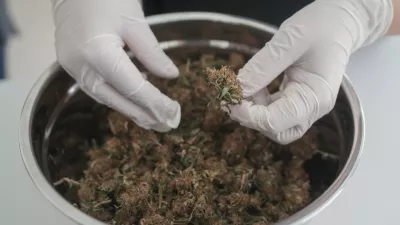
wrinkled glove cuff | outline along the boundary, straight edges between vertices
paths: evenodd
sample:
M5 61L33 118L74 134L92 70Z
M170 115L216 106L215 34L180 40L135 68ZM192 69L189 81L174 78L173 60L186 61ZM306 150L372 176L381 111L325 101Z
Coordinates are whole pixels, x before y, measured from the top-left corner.
M361 26L361 31L363 34L359 36L363 38L354 47L354 51L360 48L370 44L374 42L383 36L387 33L389 29L393 19L393 7L392 0L350 0L355 4L358 9L355 13L357 13L356 17L360 19L358 22Z

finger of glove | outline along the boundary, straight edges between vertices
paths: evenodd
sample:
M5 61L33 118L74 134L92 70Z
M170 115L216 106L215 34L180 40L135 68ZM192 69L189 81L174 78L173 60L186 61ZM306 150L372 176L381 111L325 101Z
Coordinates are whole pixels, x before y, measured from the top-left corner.
M164 123L173 128L178 126L180 119L179 113L180 107L178 103L172 100L163 94L155 87L143 78L140 72L132 62L124 51L120 42L114 41L110 41L99 45L95 45L88 48L91 52L92 56L88 58L91 66L96 69L98 73L106 82L112 86L124 97L132 101L135 105L139 106L145 110L156 119L157 122Z
M262 89L256 93L251 97L255 104L260 105L262 105L267 106L271 101L271 96L268 89L266 88L264 88Z
M281 91L285 89L287 85L289 79L287 75L285 74L284 73L282 81L279 87L279 91Z
M310 123L308 122L302 122L302 123L286 130L277 134L277 142L279 142L281 144L288 144L293 142L301 138L306 132L310 126L309 127Z
M288 144L302 137L308 128L308 123L303 123L301 124L296 126L288 129L282 132L276 134L267 132L262 132L263 134L272 140L280 144ZM278 99L281 95L280 91L273 94L271 96L267 88L264 88L252 96L252 98L255 104L260 105L267 106L272 102Z
M108 106L122 113L127 116L131 119L139 126L145 129L149 129L154 130L158 132L167 132L174 128L168 124L160 123L145 110L138 106L132 103L132 102L121 95L114 89L110 85L104 84L98 87L98 92L97 97L103 100L101 101L106 101L107 97L113 99L107 103Z
M262 89L261 90L253 95L252 96L251 98L256 105L262 105L267 106L278 99L279 99L282 93L280 90L272 94L270 93L267 87ZM281 90L281 88L279 89Z
M145 110L142 108L136 105L131 101L123 96L116 90L111 86L103 82L101 78L94 77L95 81L92 89L95 93L86 89L85 92L94 99L100 103L104 104L113 109L123 114L129 118L133 121L139 126L145 129L149 129L154 130L160 132L169 132L172 128L166 124L160 123Z
M123 32L123 36L124 40L127 44L133 53L141 62L147 69L155 75L165 78L174 78L178 77L179 73L178 68L174 65L173 61L169 58L161 48L159 43L152 31L147 23L144 18L135 18L127 16L124 16L125 22L127 24L126 28Z
M293 82L289 82L287 87L281 94L280 98L271 103L267 106L261 105L257 105L248 101L243 101L241 105L231 106L231 115L232 119L244 124L246 126L257 130L274 134L277 134L302 123L306 123L311 112L315 110L315 100L312 99L314 95L305 85Z
M156 119L147 112L140 107L136 105L131 101L123 96L114 88L110 85L104 82L104 81L96 72L92 70L88 70L83 77L83 84L80 85L83 91L91 97L98 102L107 106L123 114L129 118L133 121L138 125L146 129L150 129L152 124L156 124L157 123Z
M145 129L149 129L154 130L160 132L169 132L172 128L162 123L160 123L145 110L142 108L134 104L128 99L119 94L116 90L109 85L104 83L97 87L97 97L106 102L106 105L122 113L135 122L139 126Z
M269 132L264 132L263 134L272 140L280 144L285 145L293 142L301 138L305 133L309 127L307 123L302 123L301 125L297 125L284 131L277 134L267 133Z
M281 97L282 93L283 92L278 91L278 92L272 94L269 99L270 99L270 103L271 103L277 100Z
M243 89L243 96L246 98L254 94L267 85L300 57L308 48L308 41L306 36L303 31L306 30L300 25L287 25L279 30L267 44L256 54L246 64L239 72L238 78Z

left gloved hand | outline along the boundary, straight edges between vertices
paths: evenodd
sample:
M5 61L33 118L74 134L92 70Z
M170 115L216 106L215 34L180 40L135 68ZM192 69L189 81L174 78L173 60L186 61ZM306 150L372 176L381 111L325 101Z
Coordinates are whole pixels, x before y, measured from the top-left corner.
M150 83L132 62L124 50L126 44L138 60L153 74L166 79L173 79L179 76L179 70L161 48L155 36L146 21L139 0L52 0L53 6L53 12L56 29L55 35L57 58L62 67L74 78L84 92L98 102L107 106L125 115L142 128L162 132L166 132L178 127L181 117L181 108L178 102L171 99Z
M231 118L250 128L256 129L277 142L283 144L289 143L302 137L314 122L331 111L334 106L344 73L351 54L362 46L372 43L386 33L392 21L392 5L391 0L317 0L304 8L283 23L276 34L239 72L239 79L241 83L245 100L241 105L231 107ZM284 71L287 81L280 92L272 96L268 96L266 86Z

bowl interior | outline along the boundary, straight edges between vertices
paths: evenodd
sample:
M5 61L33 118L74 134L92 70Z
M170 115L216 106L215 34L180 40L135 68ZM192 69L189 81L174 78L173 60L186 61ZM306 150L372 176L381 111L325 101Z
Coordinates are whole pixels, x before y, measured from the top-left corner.
M80 159L84 157L84 153L78 149L65 146L74 146L73 142L83 142L94 139L101 143L101 139L103 130L98 128L102 113L107 108L98 104L79 89L75 82L59 65L48 78L37 97L31 118L30 131L32 147L36 162L44 176L52 183L64 175L60 174L61 168L72 168L68 173L80 174L86 165ZM232 52L238 52L249 58L259 50L273 35L274 28L270 28L269 32L256 26L240 23L227 23L223 21L209 21L205 20L185 21L179 21L164 23L154 20L152 29L167 53L173 57L194 57L200 53L207 53L226 55ZM348 162L351 155L355 139L355 121L353 113L354 105L351 105L346 88L342 86L339 93L334 109L315 124L319 132L318 141L319 151L306 165L306 169L310 176L312 196L316 199L329 187L333 184ZM62 195L66 195L67 189L56 189ZM141 68L140 63L136 64Z

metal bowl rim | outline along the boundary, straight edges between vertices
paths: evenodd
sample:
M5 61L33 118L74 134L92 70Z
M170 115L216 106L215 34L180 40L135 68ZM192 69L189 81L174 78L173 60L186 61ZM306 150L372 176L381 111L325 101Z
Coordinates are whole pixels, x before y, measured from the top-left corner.
M51 75L62 66L57 62L55 62L49 66L35 83L28 94L21 113L19 128L19 142L20 152L27 172L35 185L41 192L60 212L64 214L73 221L79 224L85 225L89 224L106 225L105 223L93 218L76 208L62 197L44 177L35 158L31 143L31 138L30 129L32 121L32 113L34 112L36 104L44 86L52 81ZM276 225L298 224L302 224L308 221L325 208L340 194L343 188L356 169L361 156L364 142L365 129L364 114L360 101L347 75L345 73L342 83L342 87L350 103L354 126L354 139L351 152L347 161L341 172L332 185L317 199L303 209L289 217L276 223ZM213 21L247 26L271 33L276 33L277 28L251 19L217 13L201 12L183 12L179 13L172 13L150 16L146 18L150 25L156 25L166 23L186 21Z

